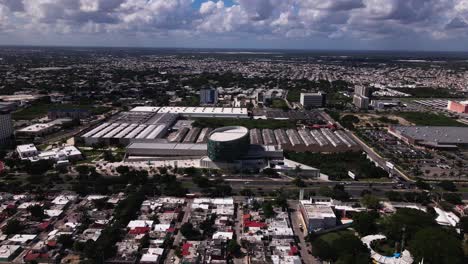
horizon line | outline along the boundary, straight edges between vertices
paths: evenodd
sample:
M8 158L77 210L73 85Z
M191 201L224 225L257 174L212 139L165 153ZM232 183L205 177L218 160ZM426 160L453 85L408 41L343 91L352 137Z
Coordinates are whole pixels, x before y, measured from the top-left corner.
M395 49L338 49L312 48L308 49L304 48L263 48L255 47L257 48L249 47L225 47L227 48L219 47L196 47L178 46L174 47L158 46L116 46L108 45L110 46L102 45L45 45L23 44L0 44L0 48L26 48L30 47L39 48L79 48L122 49L173 49L188 50L192 49L209 50L250 50L273 51L288 51L329 52L403 52L408 53L412 52L433 53L439 52L450 53L468 53L468 50L429 50Z

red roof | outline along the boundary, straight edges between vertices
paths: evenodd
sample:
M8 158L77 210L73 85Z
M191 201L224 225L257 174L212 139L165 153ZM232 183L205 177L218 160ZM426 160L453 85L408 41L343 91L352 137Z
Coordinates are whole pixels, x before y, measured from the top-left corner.
M243 217L244 221L246 219L250 219L251 217L251 215L249 214L244 214Z
M267 224L262 222L252 221L244 221L244 226L247 227L252 227L263 228L267 226Z
M50 247L56 247L57 243L57 241L51 240L47 242L47 245Z
M150 227L135 227L135 228L129 231L129 234L137 235L140 234L144 234L150 231Z
M193 246L193 245L189 243L186 243L182 245L182 254L183 256L187 256L190 255L189 248Z
M48 259L49 257L50 256L46 253L35 253L29 252L24 258L25 261L32 261L38 259Z
M166 231L170 233L171 233L175 232L175 228L171 227L173 228L168 228Z
M46 222L43 222L40 224L38 226L39 229L44 230L48 228L50 224L47 220Z
M289 255L296 255L298 252L298 248L295 246L291 246Z

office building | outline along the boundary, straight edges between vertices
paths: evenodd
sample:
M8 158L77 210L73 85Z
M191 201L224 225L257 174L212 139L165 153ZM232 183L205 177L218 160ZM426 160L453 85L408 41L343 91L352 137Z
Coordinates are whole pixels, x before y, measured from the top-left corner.
M448 110L453 112L460 113L468 114L468 101L456 102L458 101L449 101L448 104L447 110L448 108Z
M364 96L355 94L353 97L353 103L357 108L362 109L364 110L369 108L369 101L370 103L369 97Z
M300 97L300 101L301 105L306 108L317 107L323 107L326 103L326 94L324 93L319 92L317 93L301 93Z
M14 133L13 124L9 107L1 105L0 108L0 145L4 145L10 143Z
M370 88L365 86L356 86L354 92L355 95L360 95L366 97L370 97Z
M216 88L202 88L200 91L200 104L204 105L209 104L216 104L218 101L218 92Z

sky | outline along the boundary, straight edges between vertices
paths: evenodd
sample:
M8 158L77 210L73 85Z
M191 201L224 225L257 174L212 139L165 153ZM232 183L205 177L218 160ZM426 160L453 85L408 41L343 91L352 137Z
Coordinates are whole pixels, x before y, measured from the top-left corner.
M221 1L211 0L0 0L0 45L84 46L224 48L343 50L405 50L468 51L468 0L227 0Z

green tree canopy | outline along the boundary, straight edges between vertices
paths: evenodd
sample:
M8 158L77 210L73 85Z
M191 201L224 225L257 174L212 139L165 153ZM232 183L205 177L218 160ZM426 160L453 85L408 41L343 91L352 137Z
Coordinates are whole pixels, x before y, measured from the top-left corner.
M430 227L422 229L416 233L414 237L410 242L410 250L417 262L418 262L424 259L424 263L436 264L456 264L467 263L463 261L464 255L461 245L461 241L451 232L438 227Z

